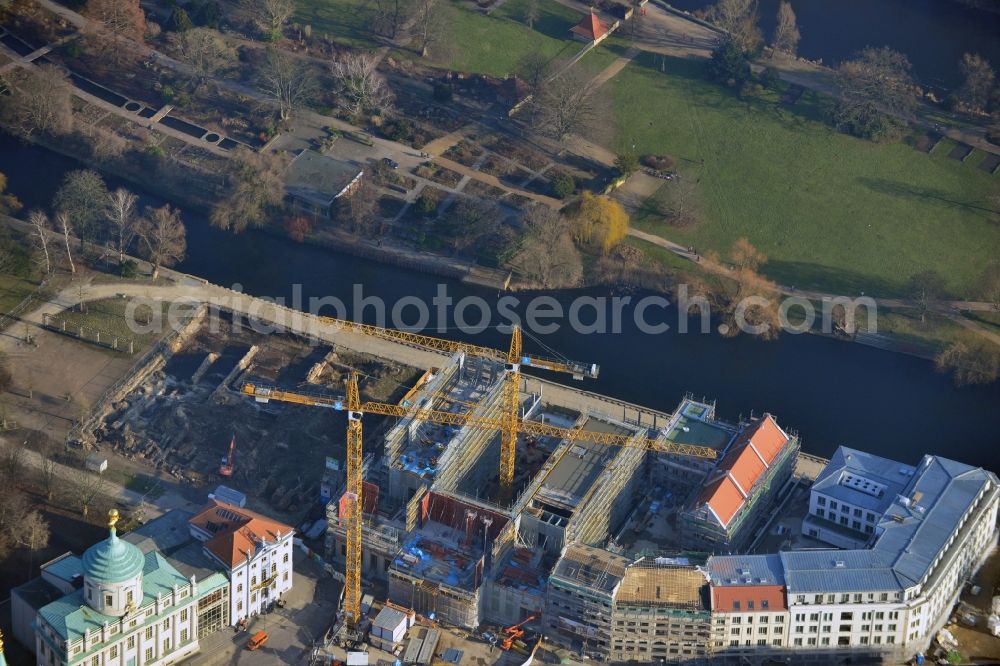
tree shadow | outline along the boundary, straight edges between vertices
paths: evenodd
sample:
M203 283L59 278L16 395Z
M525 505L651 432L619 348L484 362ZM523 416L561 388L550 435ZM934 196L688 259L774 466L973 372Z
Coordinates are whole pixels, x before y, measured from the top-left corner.
M761 269L762 273L772 280L780 284L806 290L812 289L847 296L858 296L862 294L877 297L898 297L904 295L903 282L895 282L869 274L846 270L842 268L807 262L770 259Z
M989 215L994 214L994 210L977 202L969 201L961 201L954 198L952 194L946 191L928 187L915 186L907 183L880 178L860 177L858 181L873 191L901 198L914 199L924 201L936 201L949 206L985 213Z

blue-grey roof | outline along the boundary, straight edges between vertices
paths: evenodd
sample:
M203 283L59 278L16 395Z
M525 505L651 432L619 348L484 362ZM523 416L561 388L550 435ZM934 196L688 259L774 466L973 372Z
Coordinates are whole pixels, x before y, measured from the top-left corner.
M908 483L894 495L878 526L870 549L848 550L829 549L785 552L781 554L789 593L815 593L900 591L918 584L929 572L934 560L957 529L959 521L976 502L981 491L994 492L1000 485L994 473L936 456L924 456Z
M62 638L72 641L82 637L84 631L99 629L106 622L110 624L117 622L119 618L100 613L89 606L84 599L84 591L80 589L39 609L39 614ZM174 585L182 586L188 583L160 554L153 552L144 556L142 574L143 600L139 605L140 609L153 602L158 595L166 595L172 592Z
M936 456L925 456L905 492L905 501L902 497L892 504L877 527L874 550L894 560L894 570L911 585L918 583L926 574L936 556L943 550L961 518L975 502L984 486L997 486L997 478L990 472Z
M386 606L380 610L373 622L373 626L391 631L396 629L398 626L406 621L406 614L397 609Z
M727 555L710 557L706 565L712 584L718 586L774 585L785 585L785 580L781 558L777 555Z
M871 550L828 550L783 551L780 557L785 570L788 593L793 594L828 593L842 593L866 591L895 591L901 589L900 581L887 560L882 555Z
M119 583L133 579L143 572L144 562L143 554L136 546L117 537L116 528L111 526L109 538L92 546L85 551L83 557L83 566L85 578L106 583Z
M83 564L81 558L70 553L66 553L65 555L42 566L42 570L46 573L66 582L71 584L77 581L83 575Z
M834 499L881 514L891 503L895 497L911 480L915 468L911 466L865 452L840 446L811 487Z

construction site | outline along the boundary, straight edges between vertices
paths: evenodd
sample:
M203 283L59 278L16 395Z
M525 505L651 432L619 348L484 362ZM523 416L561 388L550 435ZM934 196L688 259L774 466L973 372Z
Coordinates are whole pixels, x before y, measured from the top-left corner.
M361 606L364 592L433 623L473 631L499 625L508 633L482 633L508 648L527 650L525 631L544 630L584 655L593 639L595 617L609 608L600 655L628 653L628 639L614 640L616 616L661 607L677 628L668 649L695 655L708 631L704 576L695 568L715 549L712 543L689 544L678 527L683 516L706 522L703 532L737 537L727 525L753 527L798 447L798 438L783 431L768 417L733 425L717 420L713 402L685 397L673 413L656 412L521 373L521 369L538 368L583 379L596 377L600 369L587 363L531 355L521 349L520 330L514 327L509 350L497 350L349 322L304 316L265 334L242 314L201 307L180 332L160 343L98 411L80 434L85 444L113 450L194 485L210 487L220 481L245 494L250 505L298 524L325 505L325 531L309 530L323 545L328 571L345 584L339 614L334 618L330 644L358 645L372 622ZM734 472L747 486L740 502L712 492L712 478ZM740 466L751 443L771 457L749 473Z

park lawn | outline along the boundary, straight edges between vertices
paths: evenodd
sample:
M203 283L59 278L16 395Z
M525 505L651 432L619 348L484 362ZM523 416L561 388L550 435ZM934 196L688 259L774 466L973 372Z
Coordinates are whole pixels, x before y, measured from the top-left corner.
M618 129L617 147L635 142L638 152L675 155L684 178L698 178L704 220L694 230L674 230L654 213L639 214L632 222L638 227L705 252L715 250L725 257L735 240L745 235L771 258L763 271L783 284L848 294L900 295L909 276L926 268L940 271L955 297L973 295L980 270L1000 251L1000 230L983 204L989 190L1000 185L1000 180L967 163L950 160L943 144L927 156L902 143L879 146L837 133L820 120L822 101L807 93L792 109L778 108L772 101L743 102L729 90L703 79L704 64L643 54L603 88L613 98Z
M307 3L298 3L298 9L293 20L303 25L310 25L314 36L326 36L337 42L358 48L374 48L378 45L372 40L368 25L370 18L369 3L364 0L312 0Z
M445 55L434 62L438 66L465 72L504 76L516 73L523 58L530 53L537 51L550 59L568 60L584 46L570 39L569 29L574 23L569 20L564 20L565 30L563 37L551 36L545 32L528 28L523 22L499 15L489 16L456 4L446 43L442 47ZM542 28L555 36L559 31L553 26L561 20L550 12L550 4L556 3L542 2L539 9L550 19L536 23L536 27Z
M14 276L7 274L0 274L0 314L6 313L19 304L28 296L36 290L38 283L18 276Z

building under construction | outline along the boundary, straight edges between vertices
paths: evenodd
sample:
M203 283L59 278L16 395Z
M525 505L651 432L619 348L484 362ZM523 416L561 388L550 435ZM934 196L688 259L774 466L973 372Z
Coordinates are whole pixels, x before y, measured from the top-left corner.
M712 469L712 462L675 454L648 451L647 439L693 443L724 452L736 435L736 428L714 424L712 405L686 400L675 416L662 415L659 428L639 426L593 410L577 410L543 399L539 392L519 391L521 420L618 437L624 446L555 437L518 434L512 490L506 497L498 481L501 438L496 429L441 425L420 419L420 410L468 413L485 420L499 419L504 399L504 365L492 360L455 355L409 397L413 415L401 418L384 434L384 456L366 463L362 566L365 579L386 582L392 600L447 623L472 629L484 622L511 624L544 610L547 578L569 543L606 545L627 520L654 481L685 493ZM328 551L336 568L345 566L347 522L338 502L328 504Z

